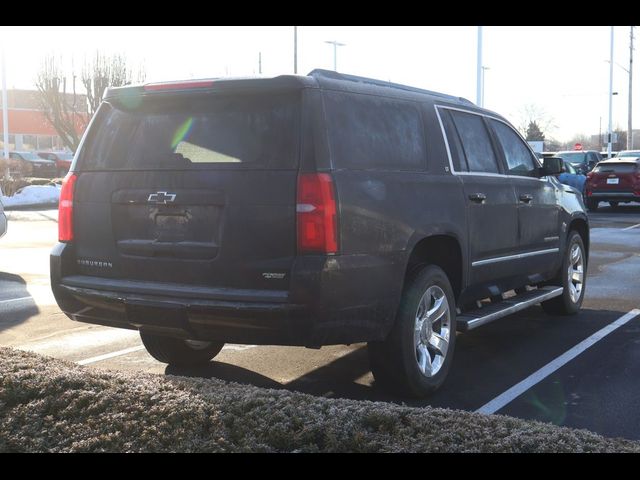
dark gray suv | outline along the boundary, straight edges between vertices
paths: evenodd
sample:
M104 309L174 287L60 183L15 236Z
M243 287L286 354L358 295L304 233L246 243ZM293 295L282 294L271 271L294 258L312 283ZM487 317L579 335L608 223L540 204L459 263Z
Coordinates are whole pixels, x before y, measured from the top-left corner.
M371 367L378 384L406 395L424 396L442 384L452 363L457 330L469 330L539 302L552 314L576 314L584 296L590 231L581 196L552 176L561 171L561 159L547 158L542 166L524 140L501 115L479 108L465 99L376 80L316 70L305 76L283 76L267 79L221 79L153 84L109 89L84 138L61 193L59 220L59 241L51 255L51 284L60 308L73 320L139 330L146 349L161 362L186 365L210 361L227 342L308 346L368 342Z

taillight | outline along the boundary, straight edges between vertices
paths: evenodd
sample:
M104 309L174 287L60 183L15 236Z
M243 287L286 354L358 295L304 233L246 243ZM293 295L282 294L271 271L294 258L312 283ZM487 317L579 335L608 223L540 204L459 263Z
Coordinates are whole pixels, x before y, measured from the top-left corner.
M212 80L196 80L194 81L182 81L174 82L152 83L144 85L143 89L147 91L180 90L192 89L209 88L215 84Z
M333 181L331 175L324 173L299 174L297 188L297 244L299 252L310 252L330 254L336 253L338 249L337 209Z
M77 174L69 172L63 180L59 203L58 221L59 241L62 242L68 242L73 241L73 201L75 185L77 178Z

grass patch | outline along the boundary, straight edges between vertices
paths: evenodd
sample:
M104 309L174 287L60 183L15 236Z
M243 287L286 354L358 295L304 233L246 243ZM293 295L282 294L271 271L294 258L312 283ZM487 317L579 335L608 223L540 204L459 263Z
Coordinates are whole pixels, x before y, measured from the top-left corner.
M468 412L429 408L413 408L378 402L330 399L281 390L272 390L209 379L203 379L124 372L100 371L22 351L0 348L0 452L366 452L640 452L640 443L619 439L609 439L584 430L576 430L502 416L485 416Z

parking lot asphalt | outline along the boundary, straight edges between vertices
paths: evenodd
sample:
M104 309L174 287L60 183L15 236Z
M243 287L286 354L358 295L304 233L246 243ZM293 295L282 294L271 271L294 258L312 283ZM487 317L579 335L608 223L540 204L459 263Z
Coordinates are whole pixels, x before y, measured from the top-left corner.
M640 439L640 411L637 407L640 387L640 315L626 313L640 308L640 204L616 208L603 207L591 215L591 251L585 300L580 314L569 317L548 316L537 306L499 320L479 329L459 335L452 369L444 386L427 400L415 401L393 397L378 390L370 374L365 345L331 346L316 350L294 347L228 345L209 365L194 370L169 367L154 360L144 350L136 332L71 322L60 312L50 292L48 273L48 253L57 236L57 211L8 211L9 231L0 242L0 344L15 347L81 363L93 368L117 369L220 378L231 381L275 388L285 388L325 396L397 402L416 406L427 405L475 411L506 395L509 399L496 413L588 429L604 435ZM598 340L562 364L562 359L596 333ZM522 392L511 396L512 387L521 385ZM613 330L614 325L622 316L626 322Z

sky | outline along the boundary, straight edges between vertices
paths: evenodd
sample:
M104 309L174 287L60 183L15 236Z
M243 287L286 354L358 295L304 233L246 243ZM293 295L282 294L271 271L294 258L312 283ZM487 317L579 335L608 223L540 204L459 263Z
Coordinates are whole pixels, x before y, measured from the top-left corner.
M253 27L107 27L39 27L0 27L0 44L5 53L7 88L34 88L34 80L43 58L50 53L58 56L69 73L74 68L78 74L85 60L97 51L107 54L125 54L133 65L143 65L147 81L254 75L259 73L259 54L262 59L262 75L293 74L293 26ZM524 122L525 110L534 110L551 124L547 134L561 141L568 141L577 134L597 134L600 128L605 132L608 126L610 26L534 27L484 26L483 31L483 64L485 68L484 106L505 116L518 127ZM298 74L305 74L315 68L333 69L333 46L324 42L334 40L346 45L337 48L337 71L345 73L372 77L464 97L476 102L477 26L437 27L298 26ZM614 57L613 96L613 126L627 129L628 104L629 26L617 26L614 30ZM635 99L640 99L640 72L634 72ZM640 129L640 108L634 99L633 118ZM12 40L2 45L2 38Z

